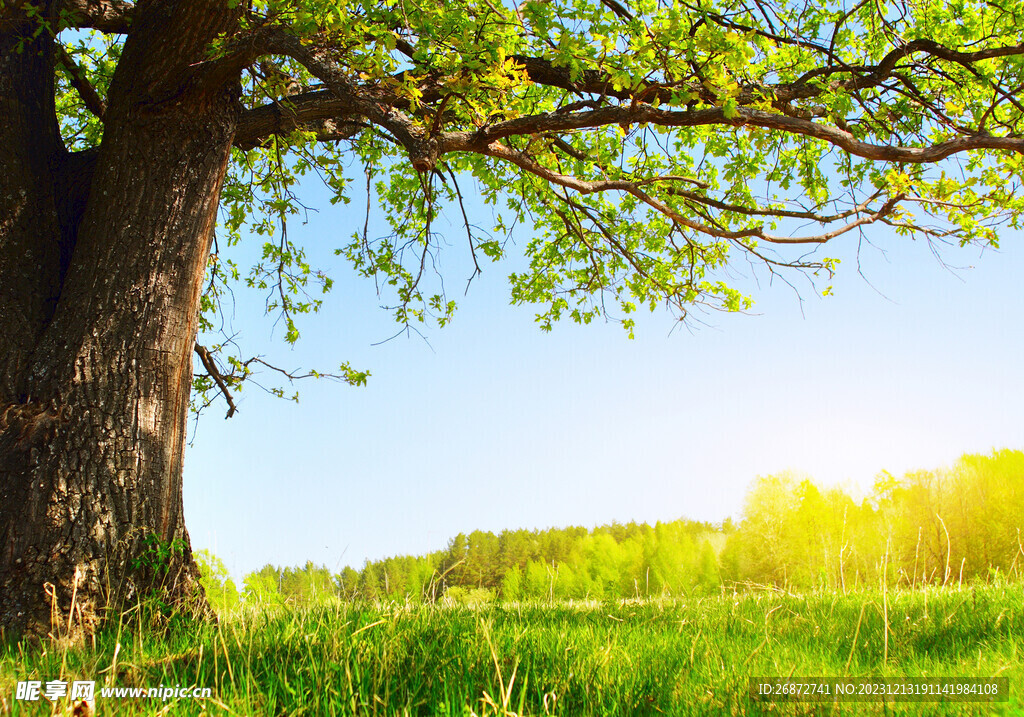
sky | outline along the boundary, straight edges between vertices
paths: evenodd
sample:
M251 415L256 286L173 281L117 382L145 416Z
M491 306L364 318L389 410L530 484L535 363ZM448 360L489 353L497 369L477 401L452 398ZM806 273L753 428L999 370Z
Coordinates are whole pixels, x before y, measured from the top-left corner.
M364 220L361 207L332 207L320 189L309 185L303 199L319 208L304 226L293 222L288 234L308 248L315 264L329 268L337 283L320 314L301 322L302 338L293 349L282 341L283 328L262 315L261 297L240 292L229 320L245 348L285 367L330 370L344 361L373 373L366 387L303 381L298 405L247 388L237 399L239 413L225 421L223 404L214 405L199 419L185 462L184 507L194 549L214 551L237 579L267 563L298 566L310 560L334 571L384 557L440 550L459 532L690 519L712 521L741 518L745 492L755 477L793 469L822 483L867 492L878 473L946 466L963 453L1024 447L1024 300L1024 235L1007 232L999 250L945 247L938 256L928 244L895 237L885 228L868 228L864 241L848 235L829 245L827 255L842 259L830 298L797 277L793 288L737 263L733 279L753 294L756 306L745 314L708 313L681 327L665 311L641 318L633 341L615 324L558 324L550 334L538 329L531 306L509 306L506 264L486 265L464 298L461 292L469 273L457 226L449 228L453 246L441 257L448 290L461 304L452 325L386 341L397 329L370 281L357 278L333 253Z

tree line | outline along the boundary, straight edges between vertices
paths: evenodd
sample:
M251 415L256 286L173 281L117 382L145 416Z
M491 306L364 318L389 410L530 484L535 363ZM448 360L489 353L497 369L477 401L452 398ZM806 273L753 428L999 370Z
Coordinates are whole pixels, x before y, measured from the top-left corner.
M1024 564L1024 451L1003 450L987 455L964 455L949 469L911 471L899 479L883 471L866 496L855 496L840 487L822 488L811 479L788 472L757 478L747 493L742 520L737 525L729 518L718 524L683 519L651 525L635 523L539 530L475 531L453 537L445 549L418 556L397 556L364 563L360 571L348 565L339 574L308 561L304 567L267 566L246 576L239 591L216 556L200 554L207 595L222 610L245 600L265 604L307 604L325 599L418 602L452 601L459 602L639 598L688 595L757 586L793 591L858 589L865 586L908 587L950 584L1019 576Z
M786 473L757 479L746 497L744 519L719 556L723 574L733 581L758 583L797 589L819 588L843 590L867 584L897 586L944 585L1010 574L1018 577L1024 565L1024 451L1003 450L987 455L963 455L950 469L910 471L898 479L885 471L878 476L869 495L858 502L841 488L823 490L812 481Z

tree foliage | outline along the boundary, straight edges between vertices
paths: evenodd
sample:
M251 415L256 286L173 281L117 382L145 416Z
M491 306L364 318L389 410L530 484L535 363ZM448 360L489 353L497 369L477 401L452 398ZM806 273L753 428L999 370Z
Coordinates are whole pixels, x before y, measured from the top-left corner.
M881 224L892 234L943 243L997 245L1001 228L1020 224L1022 163L1023 10L1019 4L930 0L881 4L803 0L750 4L733 0L553 0L503 4L474 0L439 5L406 0L228 0L239 20L208 48L209 73L239 73L242 104L202 309L215 360L195 380L201 401L239 386L263 364L214 331L221 302L240 284L262 291L267 309L283 320L287 342L299 338L298 315L318 310L333 281L289 235L288 222L306 211L300 192L303 181L323 180L337 204L361 199L387 221L388 235L371 236L368 221L337 248L361 276L374 279L401 325L451 321L456 305L431 271L443 246L464 241L439 229L459 225L476 274L489 262L507 258L512 229L525 225L533 229L510 278L512 302L535 305L543 329L565 317L584 324L599 317L620 322L631 333L636 310L666 305L681 318L695 307L745 309L753 301L728 280L727 264L742 256L773 274L801 271L826 283L837 265L819 246ZM40 32L57 32L63 49L56 94L62 132L72 150L88 151L102 141L106 90L139 7L125 0L68 0L56 21L41 19ZM239 266L233 247L254 240L263 243L258 262ZM368 374L344 364L334 377L364 383ZM4 0L5 15L32 10L28 3Z

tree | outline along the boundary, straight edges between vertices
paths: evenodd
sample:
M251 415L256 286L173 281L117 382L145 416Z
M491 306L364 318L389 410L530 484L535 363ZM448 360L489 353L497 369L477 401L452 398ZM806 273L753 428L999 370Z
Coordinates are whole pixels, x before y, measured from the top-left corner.
M358 595L358 591L360 578L360 574L350 566L346 566L339 574L335 576L335 582L337 586L339 594L345 599L352 600Z
M740 528L735 535L738 541L728 559L739 565L739 573L758 583L787 585L793 568L800 562L803 553L793 545L793 520L799 505L797 478L789 471L775 475L758 477L749 489L745 499L744 518Z
M378 566L366 560L360 576L358 594L361 599L369 601L376 601L386 596L380 575L380 570Z
M280 571L280 591L283 599L292 604L313 604L324 601L337 595L335 583L328 569L322 566L317 566L309 560L303 568L294 568L286 567Z
M497 555L499 546L497 537L493 533L476 530L467 537L466 563L462 572L465 584L480 587L497 587L499 580L497 569Z
M552 569L548 564L530 559L526 565L523 582L523 595L534 600L551 598Z
M240 598L238 590L222 560L207 550L203 550L196 554L196 558L201 574L201 584L208 600L212 607L219 612L232 610L238 605Z
M632 331L636 308L666 304L681 317L697 306L743 310L751 301L722 277L731 255L746 256L771 273L795 271L827 278L836 262L805 250L876 224L931 241L995 244L1002 223L1016 224L1023 208L1021 106L1024 8L1018 3L862 3L839 9L824 0L767 3L527 0L515 7L483 0L414 4L409 0L0 0L0 540L0 625L10 634L44 634L62 624L87 634L108 609L158 589L174 601L203 603L182 514L181 471L187 410L221 393L233 413L232 395L263 361L233 352L227 339L204 347L196 333L211 334L219 297L237 280L266 290L294 342L297 315L315 309L332 279L312 268L287 235L287 218L302 208L292 191L302 173L320 174L341 201L349 201L350 166L394 231L378 240L359 230L341 251L357 270L393 291L395 317L405 326L451 320L455 307L426 271L441 244L435 220L446 211L463 224L474 267L504 257L509 227L532 224L526 267L510 276L512 301L537 304L543 329L566 316L582 323L606 316ZM264 236L263 260L246 275L229 258L239 239ZM494 211L489 232L462 199L470 185ZM156 541L177 547L159 570L140 558ZM336 376L360 384L367 375L344 364Z
M1021 451L1001 450L988 455L963 455L954 466L955 513L948 519L950 532L954 537L954 551L966 577L985 575L992 567L1009 572L1020 569L1024 554L1021 533L1024 528L1024 455Z
M510 569L506 571L501 581L501 587L500 592L502 600L506 602L515 602L522 596L522 572L518 565L513 565Z
M697 587L708 590L718 587L721 583L720 571L717 557L713 547L708 540L704 540L701 546L697 571L694 582Z
M272 565L268 564L259 570L248 574L244 579L243 584L244 594L247 602L263 605L281 605L285 599L280 590L281 580L281 571Z

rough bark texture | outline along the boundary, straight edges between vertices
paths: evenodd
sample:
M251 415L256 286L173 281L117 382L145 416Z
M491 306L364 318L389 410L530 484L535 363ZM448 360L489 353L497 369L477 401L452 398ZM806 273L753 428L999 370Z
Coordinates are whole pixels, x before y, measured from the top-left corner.
M204 604L182 514L182 465L198 304L219 194L239 113L235 84L230 77L209 81L205 49L216 33L229 29L234 17L221 2L194 0L183 13L174 0L140 1L109 95L103 143L97 151L70 155L60 141L53 105L54 48L45 33L18 52L14 47L33 31L28 22L0 24L0 298L0 625L9 636L28 634L74 637L93 630L108 608L116 610L156 592L164 601Z

